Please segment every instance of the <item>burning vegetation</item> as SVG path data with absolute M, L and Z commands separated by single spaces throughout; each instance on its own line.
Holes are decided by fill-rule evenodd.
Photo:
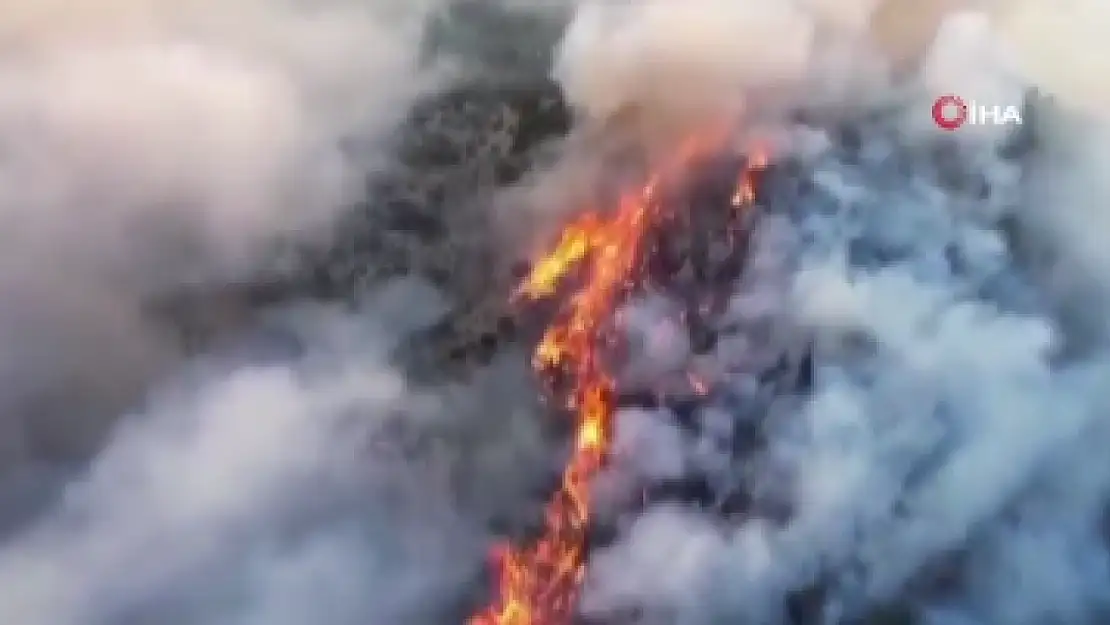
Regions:
M 469 625 L 565 625 L 573 621 L 585 573 L 592 512 L 591 481 L 607 462 L 612 445 L 621 390 L 614 370 L 621 339 L 613 321 L 621 304 L 649 289 L 666 289 L 672 275 L 688 263 L 699 280 L 709 278 L 703 241 L 693 246 L 699 249 L 676 254 L 667 233 L 682 225 L 704 227 L 693 213 L 716 213 L 730 256 L 740 257 L 755 195 L 754 175 L 767 164 L 763 152 L 725 160 L 732 179 L 722 202 L 704 202 L 692 213 L 683 215 L 682 199 L 697 201 L 691 190 L 713 188 L 693 178 L 710 165 L 721 170 L 721 138 L 698 136 L 687 141 L 637 189 L 621 193 L 610 208 L 585 211 L 563 228 L 552 250 L 536 261 L 513 296 L 518 307 L 554 299 L 554 314 L 534 350 L 532 364 L 554 400 L 574 418 L 573 441 L 558 488 L 546 506 L 541 535 L 528 545 L 498 545 L 492 558 L 497 581 L 493 603 L 469 619 Z M 715 309 L 694 297 L 684 317 L 691 330 L 706 327 L 706 317 Z M 692 377 L 689 382 L 695 394 L 708 392 L 703 382 Z M 716 275 L 717 282 L 736 275 Z M 718 265 L 738 269 L 736 263 Z
M 836 104 L 823 96 L 778 102 L 777 83 L 815 75 L 841 86 L 840 52 L 796 36 L 829 25 L 795 13 L 796 4 L 840 8 L 841 3 L 632 3 L 608 18 L 600 3 L 577 3 L 570 16 L 500 21 L 501 4 L 464 1 L 430 29 L 427 57 L 477 55 L 461 80 L 416 101 L 366 188 L 325 246 L 292 240 L 295 267 L 265 265 L 239 282 L 159 287 L 151 298 L 151 317 L 182 336 L 182 355 L 221 350 L 127 421 L 127 431 L 89 449 L 89 460 L 27 482 L 37 501 L 10 503 L 11 488 L 1 487 L 0 622 L 40 625 L 159 622 L 363 625 L 701 625 L 723 623 L 790 625 L 1030 625 L 1110 622 L 1106 516 L 1110 480 L 1105 305 L 1110 277 L 1097 235 L 1105 177 L 1079 144 L 1088 126 L 1067 127 L 1064 113 L 1031 96 L 1018 132 L 1003 136 L 920 132 L 916 77 L 898 77 L 891 98 Z M 886 0 L 871 21 L 894 64 L 915 65 L 941 16 L 937 3 Z M 776 97 L 743 101 L 775 133 L 773 155 L 716 127 L 670 144 L 660 136 L 735 112 L 728 95 L 759 96 L 762 84 Z M 644 165 L 627 143 L 670 146 L 670 154 Z M 16 350 L 20 385 L 42 375 L 36 359 Z M 552 235 L 526 255 L 510 243 L 536 231 Z M 33 412 L 83 416 L 65 404 L 29 404 Z M 49 418 L 27 436 L 73 429 Z M 167 535 L 192 537 L 155 552 L 148 548 Z M 569 189 L 596 193 L 592 202 L 565 201 Z

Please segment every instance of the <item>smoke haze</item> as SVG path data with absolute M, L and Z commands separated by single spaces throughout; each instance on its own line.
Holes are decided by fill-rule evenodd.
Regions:
M 144 307 L 182 286 L 242 280 L 272 264 L 283 244 L 322 240 L 337 215 L 359 197 L 364 161 L 374 155 L 343 151 L 341 142 L 371 143 L 394 124 L 421 87 L 416 58 L 422 9 L 414 3 L 328 1 L 308 7 L 293 2 L 174 2 L 117 0 L 74 8 L 65 2 L 9 2 L 0 7 L 0 142 L 0 216 L 6 233 L 0 259 L 0 330 L 5 348 L 0 360 L 1 466 L 44 453 L 57 459 L 88 452 L 110 419 L 137 391 L 176 362 L 175 336 L 149 318 Z
M 780 207 L 758 223 L 749 269 L 729 304 L 728 321 L 760 329 L 694 358 L 665 301 L 640 301 L 621 312 L 623 327 L 644 340 L 627 374 L 638 381 L 692 367 L 764 414 L 765 449 L 740 461 L 720 451 L 717 440 L 748 424 L 747 411 L 708 404 L 699 415 L 705 431 L 688 437 L 663 410 L 622 412 L 615 467 L 599 489 L 618 518 L 619 537 L 592 557 L 583 610 L 596 616 L 635 607 L 644 623 L 791 623 L 784 607 L 799 589 L 820 589 L 826 623 L 858 617 L 872 606 L 905 601 L 929 625 L 1080 625 L 1110 614 L 1110 575 L 1104 520 L 1110 477 L 1105 307 L 1110 300 L 1110 258 L 1101 239 L 1109 214 L 1110 104 L 1098 51 L 1109 14 L 1096 0 L 989 2 L 643 0 L 576 4 L 551 72 L 587 130 L 663 140 L 715 119 L 748 118 L 771 130 L 776 159 L 799 159 L 813 184 L 778 188 L 760 201 Z M 448 306 L 430 287 L 408 280 L 365 295 L 356 311 L 294 305 L 218 356 L 186 357 L 173 328 L 148 313 L 149 303 L 182 287 L 233 282 L 284 269 L 282 252 L 294 243 L 326 243 L 331 225 L 365 193 L 363 177 L 387 159 L 383 144 L 416 97 L 441 85 L 442 75 L 419 64 L 422 24 L 435 4 L 408 1 L 114 0 L 89 6 L 42 0 L 0 4 L 0 548 L 0 622 L 22 625 L 253 624 L 385 625 L 459 622 L 491 533 L 489 519 L 530 515 L 515 509 L 549 461 L 521 354 L 505 354 L 469 381 L 418 390 L 390 361 L 392 349 Z M 941 91 L 1017 102 L 1032 85 L 1053 98 L 1037 121 L 1038 147 L 1028 159 L 1005 156 L 998 131 L 942 137 L 927 115 Z M 695 472 L 723 490 L 741 482 L 754 493 L 754 514 L 723 524 L 715 512 L 668 504 L 621 516 L 629 484 Z M 811 395 L 767 399 L 757 370 L 800 342 L 813 343 L 818 366 Z M 561 203 L 583 169 L 606 175 L 581 129 L 554 168 L 538 173 L 531 204 Z M 860 127 L 861 144 L 852 150 L 828 127 L 795 125 L 785 113 L 803 104 Z M 416 430 L 415 451 L 395 443 Z M 952 163 L 971 181 L 950 182 Z
M 724 529 L 710 515 L 667 505 L 627 520 L 622 539 L 593 559 L 586 608 L 600 615 L 646 605 L 645 623 L 790 622 L 787 597 L 800 588 L 815 588 L 827 598 L 816 623 L 858 618 L 870 607 L 910 599 L 920 623 L 1090 623 L 1106 613 L 1109 567 L 1102 527 L 1110 469 L 1093 442 L 1106 436 L 1108 398 L 1098 381 L 1107 376 L 1100 294 L 1110 277 L 1093 243 L 1107 203 L 1100 174 L 1107 111 L 1087 72 L 1095 62 L 1088 20 L 1103 23 L 1105 13 L 1093 3 L 1059 12 L 1048 3 L 829 3 L 689 3 L 643 2 L 627 7 L 584 8 L 568 32 L 557 70 L 571 102 L 590 117 L 605 118 L 631 106 L 643 117 L 693 127 L 718 113 L 728 115 L 771 90 L 774 104 L 827 102 L 851 108 L 901 101 L 897 127 L 881 121 L 862 124 L 863 147 L 849 155 L 829 133 L 802 127 L 777 135 L 786 153 L 803 158 L 817 188 L 781 197 L 790 217 L 769 217 L 756 235 L 775 238 L 791 294 L 777 301 L 736 295 L 732 313 L 737 319 L 769 314 L 792 322 L 812 335 L 819 362 L 814 393 L 799 407 L 769 412 L 767 453 L 751 459 L 704 458 L 712 435 L 659 451 L 660 443 L 684 439 L 662 432 L 626 451 L 628 471 L 674 473 L 676 464 L 722 482 L 754 479 L 752 488 L 786 498 L 793 513 L 782 525 L 754 518 Z M 1025 162 L 999 154 L 1008 134 L 978 127 L 946 139 L 932 124 L 928 109 L 938 94 L 955 93 L 984 102 L 1020 103 L 1031 86 L 1053 97 L 1053 106 L 1037 119 L 1038 155 Z M 986 191 L 978 195 L 950 179 L 927 154 L 942 140 L 952 140 L 962 153 L 953 157 Z M 749 400 L 759 380 L 726 367 L 722 382 Z M 1024 249 L 1003 231 L 1008 218 L 1020 222 Z M 740 360 L 733 342 L 716 350 L 720 362 Z M 1051 48 L 1040 26 L 1042 15 L 1058 33 Z M 607 31 L 597 26 L 604 11 L 621 15 Z
M 469 568 L 480 555 L 480 539 L 445 514 L 393 496 L 389 508 L 363 502 L 391 500 L 385 484 L 406 479 L 396 461 L 359 465 L 386 418 L 407 411 L 439 414 L 436 408 L 417 408 L 384 354 L 391 344 L 382 338 L 404 328 L 378 304 L 361 314 L 392 324 L 355 326 L 348 313 L 322 312 L 275 337 L 248 339 L 227 358 L 184 365 L 181 339 L 170 324 L 149 312 L 155 303 L 181 289 L 233 283 L 284 270 L 281 253 L 292 245 L 326 243 L 335 220 L 364 194 L 364 175 L 383 157 L 382 142 L 404 116 L 412 99 L 435 86 L 437 77 L 417 65 L 426 7 L 414 2 L 117 1 L 79 5 L 55 1 L 0 4 L 0 344 L 0 588 L 0 621 L 30 625 L 90 623 L 297 623 L 414 622 L 424 593 L 440 592 L 421 563 L 433 558 L 446 580 L 452 561 Z M 288 345 L 276 364 L 252 364 L 260 346 L 274 353 L 274 343 Z M 434 301 L 405 290 L 393 293 L 419 309 L 438 310 Z M 175 381 L 146 401 L 143 396 L 172 374 Z M 457 544 L 473 550 L 443 557 Z M 393 536 L 402 526 L 411 543 Z

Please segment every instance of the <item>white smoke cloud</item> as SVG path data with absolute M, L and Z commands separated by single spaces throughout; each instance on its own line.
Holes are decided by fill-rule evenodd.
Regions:
M 593 560 L 586 607 L 599 614 L 634 606 L 647 609 L 643 623 L 780 622 L 787 591 L 818 585 L 828 589 L 828 617 L 855 615 L 865 606 L 904 599 L 930 624 L 1084 622 L 1107 606 L 1107 552 L 1103 528 L 1110 469 L 1093 442 L 1106 431 L 1106 348 L 1059 310 L 1101 304 L 1085 321 L 1103 329 L 1107 265 L 1096 235 L 1107 201 L 1101 168 L 1106 144 L 1095 51 L 1104 47 L 1089 36 L 1106 15 L 1100 4 L 1073 2 L 1057 17 L 1054 5 L 1031 0 L 1017 3 L 925 2 L 683 3 L 647 2 L 581 9 L 564 42 L 556 72 L 571 102 L 590 118 L 605 120 L 632 110 L 657 125 L 676 123 L 687 130 L 783 88 L 810 103 L 823 101 L 839 79 L 872 91 L 841 104 L 910 101 L 903 125 L 865 143 L 857 164 L 806 154 L 820 198 L 792 198 L 797 233 L 783 267 L 801 266 L 790 280 L 792 294 L 776 311 L 813 335 L 820 365 L 813 393 L 800 410 L 769 416 L 767 453 L 736 461 L 735 474 L 789 499 L 791 512 L 781 526 L 754 517 L 728 524 L 692 510 L 650 510 Z M 906 146 L 926 153 L 945 134 L 929 126 L 927 101 L 952 90 L 977 98 L 1019 103 L 1026 87 L 1038 87 L 1056 99 L 1037 127 L 1039 153 L 1020 165 L 997 158 L 998 133 L 947 137 L 961 149 L 955 169 L 984 178 L 992 193 L 980 199 L 931 178 L 926 159 L 917 178 L 898 174 L 889 157 Z M 1024 236 L 1052 249 L 1053 259 L 1031 271 L 1020 264 L 999 219 L 1017 216 Z M 628 465 L 636 470 L 687 451 L 680 443 L 664 455 L 655 436 Z M 728 363 L 743 359 L 742 340 L 719 346 L 717 356 Z M 751 387 L 743 373 L 733 373 L 737 393 Z M 931 574 L 934 594 L 912 594 Z M 1058 33 L 1051 47 L 1037 16 Z M 860 54 L 886 54 L 887 69 Z M 1081 358 L 1063 356 L 1078 339 Z M 935 577 L 959 579 L 944 590 Z
M 375 0 L 295 1 L 117 0 L 85 6 L 51 1 L 0 5 L 0 249 L 0 621 L 30 625 L 139 623 L 432 623 L 470 585 L 485 544 L 484 530 L 447 507 L 460 460 L 402 448 L 392 429 L 450 426 L 462 405 L 412 391 L 389 361 L 389 352 L 408 331 L 441 313 L 443 303 L 425 293 L 394 289 L 355 313 L 294 309 L 275 322 L 281 331 L 223 356 L 185 364 L 171 325 L 148 315 L 148 305 L 186 286 L 231 283 L 275 268 L 273 255 L 285 244 L 325 242 L 335 219 L 365 194 L 363 176 L 377 164 L 382 140 L 440 77 L 418 66 L 424 16 L 436 4 Z M 495 476 L 482 481 L 485 496 L 497 499 L 505 462 L 520 468 L 520 457 L 478 452 L 468 459 Z M 499 429 L 486 438 L 499 447 Z
M 1110 23 L 1110 13 L 1105 4 L 1094 0 L 1069 0 L 1055 4 L 1036 0 L 1023 0 L 1015 3 L 994 2 L 993 11 L 999 24 L 999 31 L 1011 45 L 1024 71 L 1040 86 L 1064 100 L 1071 106 L 1094 112 L 1104 117 L 1110 113 L 1110 95 L 1100 81 L 1092 81 L 1087 78 L 1106 72 L 1106 56 L 1097 52 L 1104 47 L 1100 35 Z
M 961 591 L 919 601 L 930 624 L 1033 624 L 1079 618 L 1108 600 L 1101 520 L 1110 477 L 1102 445 L 1107 430 L 1106 353 L 1095 343 L 1079 362 L 1060 362 L 1071 331 L 1048 299 L 1110 284 L 1097 229 L 1105 204 L 1098 167 L 1103 138 L 1064 114 L 1046 144 L 1072 159 L 1043 170 L 1017 214 L 1050 239 L 1064 259 L 1047 271 L 1083 270 L 1072 290 L 1026 288 L 996 226 L 1007 194 L 976 204 L 926 179 L 901 179 L 880 198 L 869 183 L 888 181 L 879 143 L 863 159 L 870 175 L 809 149 L 817 191 L 842 202 L 838 213 L 800 210 L 802 223 L 761 226 L 775 252 L 733 303 L 735 320 L 780 316 L 786 327 L 813 335 L 821 363 L 812 397 L 799 408 L 773 413 L 766 453 L 737 465 L 651 413 L 622 412 L 637 424 L 618 434 L 618 458 L 635 478 L 671 478 L 692 468 L 743 481 L 792 504 L 784 522 L 751 518 L 729 524 L 695 510 L 657 507 L 630 521 L 619 541 L 592 560 L 585 610 L 602 613 L 632 605 L 649 609 L 644 622 L 778 621 L 787 591 L 830 579 L 832 607 L 847 611 L 897 596 L 918 572 L 955 553 L 963 557 Z M 425 6 L 338 0 L 306 7 L 292 2 L 116 0 L 95 9 L 42 2 L 0 8 L 0 38 L 6 42 L 0 89 L 0 213 L 10 234 L 0 254 L 0 458 L 19 468 L 42 447 L 92 441 L 117 412 L 178 360 L 173 341 L 141 314 L 143 300 L 182 283 L 249 276 L 276 241 L 315 237 L 356 191 L 358 164 L 337 149 L 343 137 L 374 138 L 391 125 L 423 82 L 415 71 L 416 29 Z M 424 611 L 466 585 L 485 534 L 446 506 L 451 483 L 468 477 L 449 463 L 420 466 L 374 447 L 374 437 L 400 413 L 416 425 L 445 421 L 443 400 L 412 392 L 385 359 L 413 312 L 436 308 L 426 297 L 396 291 L 356 317 L 324 314 L 307 334 L 307 354 L 292 364 L 197 364 L 128 415 L 83 474 L 0 542 L 0 620 L 25 625 L 134 623 L 433 623 L 455 618 Z M 651 133 L 742 111 L 751 93 L 825 97 L 836 74 L 873 88 L 888 85 L 875 63 L 858 55 L 881 49 L 894 62 L 923 61 L 918 88 L 994 76 L 994 60 L 972 67 L 925 49 L 955 3 L 933 4 L 899 22 L 898 2 L 647 2 L 620 7 L 580 6 L 554 70 L 572 104 L 596 122 L 634 113 Z M 1018 48 L 1018 69 L 1096 114 L 1099 95 L 1082 80 L 1052 82 L 1033 37 L 994 5 L 995 30 Z M 726 341 L 701 364 L 744 394 L 757 387 L 745 340 Z M 690 348 L 680 336 L 653 337 L 637 375 L 673 370 Z M 992 162 L 983 172 L 1001 190 L 1017 195 L 1013 166 Z M 654 309 L 632 310 L 626 322 L 651 328 L 661 323 Z M 490 462 L 503 473 L 521 473 L 520 458 L 504 451 Z M 882 270 L 851 265 L 854 257 L 888 258 Z M 481 480 L 484 497 L 497 500 L 502 487 Z M 955 272 L 945 256 L 954 249 L 964 266 Z M 896 141 L 917 141 L 921 133 L 898 132 Z M 501 444 L 492 428 L 473 433 Z
M 116 0 L 81 6 L 50 0 L 43 2 L 5 2 L 0 8 L 0 218 L 4 233 L 0 256 L 0 430 L 5 433 L 0 467 L 44 456 L 63 459 L 88 453 L 110 418 L 177 360 L 177 338 L 146 315 L 145 306 L 185 285 L 244 279 L 271 264 L 281 243 L 322 241 L 335 217 L 357 198 L 374 144 L 406 111 L 406 103 L 432 83 L 416 66 L 421 20 L 431 4 L 385 0 L 337 0 L 309 4 L 279 0 L 188 1 Z
M 813 38 L 813 21 L 790 3 L 739 2 L 726 4 L 712 1 L 675 3 L 662 0 L 622 4 L 608 3 L 582 3 L 563 39 L 554 72 L 570 104 L 590 119 L 603 121 L 629 114 L 645 116 L 645 127 L 689 129 L 692 123 L 719 116 L 736 114 L 753 88 L 765 88 L 802 79 Z
M 385 428 L 400 415 L 422 420 L 440 413 L 433 399 L 414 393 L 387 363 L 389 343 L 379 325 L 324 311 L 303 331 L 311 351 L 293 363 L 221 366 L 210 362 L 153 397 L 142 413 L 128 417 L 83 477 L 67 485 L 63 497 L 38 520 L 0 544 L 0 619 L 31 625 L 134 622 L 152 619 L 173 623 L 393 623 L 425 620 L 426 595 L 463 587 L 481 537 L 444 506 L 448 495 L 430 473 L 376 450 Z M 410 289 L 392 289 L 387 297 L 420 301 Z M 369 316 L 381 313 L 381 305 L 362 311 Z

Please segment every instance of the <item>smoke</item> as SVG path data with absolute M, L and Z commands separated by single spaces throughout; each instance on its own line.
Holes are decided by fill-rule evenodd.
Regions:
M 375 322 L 357 321 L 337 310 L 301 311 L 284 326 L 306 347 L 301 357 L 243 364 L 225 359 L 196 363 L 188 374 L 154 394 L 140 413 L 127 416 L 86 474 L 66 485 L 63 498 L 0 548 L 0 615 L 5 621 L 32 624 L 156 622 L 171 623 L 368 623 L 421 622 L 439 617 L 424 598 L 431 592 L 441 597 L 462 588 L 481 544 L 481 533 L 445 507 L 448 485 L 431 469 L 387 452 L 398 443 L 387 434 L 399 418 L 424 424 L 445 418 L 437 399 L 411 390 L 388 362 L 387 330 Z M 389 300 L 431 305 L 427 290 L 397 285 L 359 311 L 369 318 L 391 320 Z
M 406 103 L 433 83 L 416 65 L 420 25 L 430 3 L 339 0 L 311 4 L 255 0 L 164 2 L 156 0 L 120 0 L 79 7 L 51 0 L 44 2 L 6 2 L 0 9 L 0 219 L 4 234 L 0 258 L 0 433 L 0 472 L 28 461 L 77 459 L 94 450 L 109 423 L 151 381 L 171 369 L 180 357 L 180 337 L 148 309 L 186 286 L 223 284 L 281 270 L 282 253 L 292 245 L 325 242 L 334 218 L 360 197 L 364 172 L 374 159 L 377 142 L 407 110 Z
M 755 90 L 801 79 L 812 43 L 813 25 L 800 10 L 788 3 L 680 3 L 652 1 L 624 5 L 612 3 L 582 3 L 564 37 L 554 71 L 569 101 L 585 118 L 604 123 L 615 118 L 638 117 L 637 130 L 669 135 L 689 129 L 691 125 L 715 117 L 727 118 L 740 112 L 746 95 Z
M 427 286 L 402 283 L 365 298 L 357 309 L 328 309 L 297 302 L 261 315 L 203 359 L 186 352 L 174 323 L 152 311 L 181 292 L 215 293 L 201 308 L 219 308 L 221 286 L 298 270 L 286 257 L 298 245 L 327 245 L 335 220 L 366 200 L 366 176 L 387 158 L 386 143 L 417 97 L 440 85 L 441 74 L 418 63 L 425 17 L 435 3 L 347 0 L 318 2 L 114 0 L 94 7 L 55 2 L 3 3 L 0 16 L 0 286 L 0 621 L 30 625 L 157 623 L 433 623 L 454 618 L 484 556 L 488 505 L 457 485 L 481 484 L 481 495 L 502 504 L 499 494 L 530 487 L 531 450 L 538 449 L 537 421 L 499 388 L 497 412 L 479 384 L 415 391 L 392 364 L 393 351 L 408 334 L 439 319 L 446 303 Z M 461 442 L 460 430 L 485 439 Z
M 748 328 L 716 347 L 717 383 L 729 399 L 704 407 L 695 420 L 730 414 L 735 436 L 751 423 L 743 406 L 758 406 L 763 448 L 739 457 L 714 447 L 715 425 L 690 438 L 658 428 L 659 414 L 621 414 L 639 422 L 621 443 L 617 471 L 652 476 L 684 471 L 723 492 L 739 483 L 753 498 L 744 515 L 722 523 L 720 513 L 666 503 L 620 520 L 620 538 L 593 558 L 585 610 L 598 615 L 637 610 L 643 623 L 794 623 L 851 621 L 893 604 L 915 623 L 1094 623 L 1107 615 L 1110 567 L 1103 529 L 1110 469 L 1099 447 L 1107 432 L 1105 292 L 1110 277 L 1097 233 L 1107 202 L 1102 174 L 1107 123 L 1089 24 L 1105 19 L 1102 5 L 1071 3 L 1065 13 L 1033 0 L 1017 3 L 841 2 L 779 3 L 646 3 L 580 9 L 563 42 L 556 71 L 571 103 L 588 119 L 623 130 L 623 115 L 645 120 L 638 132 L 674 127 L 688 131 L 743 110 L 749 121 L 766 121 L 768 108 L 828 106 L 841 126 L 793 124 L 777 113 L 778 159 L 800 163 L 807 182 L 772 173 L 756 238 L 777 249 L 777 270 L 741 283 L 727 320 Z M 1027 122 L 1036 136 L 1032 154 L 1014 157 L 1012 132 L 980 128 L 947 135 L 932 125 L 928 106 L 948 91 L 987 101 L 1021 103 L 1030 87 L 1048 96 Z M 770 315 L 813 343 L 817 368 L 812 390 L 767 401 L 765 381 L 733 364 L 762 357 L 743 338 L 788 344 L 751 320 Z M 1047 15 L 1059 45 L 1049 47 L 1037 17 Z M 765 280 L 786 286 L 786 297 L 752 297 L 751 291 L 776 292 Z M 858 146 L 840 135 L 845 124 L 855 127 Z M 658 363 L 688 357 L 677 346 Z M 666 335 L 666 321 L 647 331 Z
M 1077 62 L 1099 46 L 1087 29 L 1106 12 L 1078 3 L 1050 24 L 1067 44 L 1048 48 L 1031 27 L 1047 2 L 983 3 L 979 14 L 957 12 L 970 4 L 884 1 L 579 3 L 552 70 L 582 124 L 562 155 L 575 160 L 609 132 L 662 142 L 714 120 L 740 118 L 774 129 L 775 157 L 744 276 L 729 304 L 717 348 L 697 356 L 675 320 L 680 307 L 656 295 L 622 310 L 618 321 L 636 340 L 624 379 L 639 385 L 692 370 L 716 389 L 682 428 L 668 408 L 621 411 L 614 468 L 598 487 L 618 532 L 615 541 L 592 553 L 584 609 L 590 616 L 637 615 L 643 623 L 803 623 L 849 621 L 893 603 L 932 625 L 1095 623 L 1110 605 L 1104 515 L 1110 481 L 1105 306 L 1110 294 L 1110 265 L 1098 235 L 1107 203 L 1101 173 L 1107 142 L 1095 62 Z M 362 192 L 361 174 L 376 164 L 378 142 L 435 79 L 416 65 L 419 27 L 430 6 L 412 3 L 116 0 L 93 9 L 45 1 L 1 8 L 0 211 L 8 235 L 0 255 L 0 620 L 23 625 L 394 623 L 458 622 L 494 521 L 517 527 L 544 451 L 536 415 L 507 388 L 532 395 L 519 354 L 508 354 L 466 383 L 416 390 L 389 361 L 394 346 L 443 312 L 437 294 L 408 282 L 371 295 L 353 312 L 302 306 L 282 311 L 230 351 L 185 363 L 173 329 L 148 313 L 148 303 L 182 287 L 226 283 L 281 269 L 289 244 L 326 242 L 328 227 Z M 973 97 L 1016 98 L 1029 85 L 1054 95 L 1031 156 L 1007 156 L 1005 132 L 944 135 L 929 125 L 927 108 L 938 90 L 974 90 Z M 641 483 L 700 479 L 722 500 L 742 489 L 747 502 L 739 514 L 670 502 L 627 513 Z M 602 156 L 559 165 L 525 193 L 583 193 L 560 175 L 592 180 L 612 171 Z M 798 346 L 812 346 L 815 379 L 786 393 L 763 374 Z M 838 124 L 794 122 L 785 114 L 801 106 L 823 112 Z
M 1104 71 L 1104 57 L 1089 52 L 1100 47 L 1097 36 L 1110 20 L 1105 4 L 1086 0 L 1076 0 L 1055 4 L 1026 0 L 1009 6 L 997 2 L 995 6 L 1000 31 L 1011 44 L 1024 69 L 1037 84 L 1058 95 L 1073 107 L 1104 115 L 1110 110 L 1110 98 L 1101 85 L 1086 78 Z

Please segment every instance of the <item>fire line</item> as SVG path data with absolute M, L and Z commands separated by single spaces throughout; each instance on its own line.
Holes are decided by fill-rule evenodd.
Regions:
M 532 301 L 550 298 L 566 288 L 566 280 L 572 273 L 582 278 L 581 286 L 570 292 L 533 352 L 533 368 L 542 376 L 565 375 L 570 384 L 558 399 L 575 418 L 575 440 L 558 489 L 545 507 L 542 534 L 534 543 L 525 546 L 499 545 L 492 555 L 496 578 L 496 596 L 489 606 L 468 619 L 467 625 L 567 625 L 573 620 L 585 571 L 586 542 L 591 516 L 591 479 L 605 466 L 614 433 L 615 383 L 606 370 L 605 348 L 609 344 L 613 311 L 640 283 L 639 270 L 647 234 L 663 214 L 656 194 L 662 180 L 687 166 L 693 159 L 718 146 L 718 141 L 701 138 L 689 141 L 677 151 L 672 162 L 652 176 L 641 189 L 621 195 L 613 213 L 586 212 L 565 227 L 552 251 L 536 262 L 515 293 L 515 299 Z M 753 196 L 750 177 L 744 172 L 737 183 L 737 198 L 749 203 Z

